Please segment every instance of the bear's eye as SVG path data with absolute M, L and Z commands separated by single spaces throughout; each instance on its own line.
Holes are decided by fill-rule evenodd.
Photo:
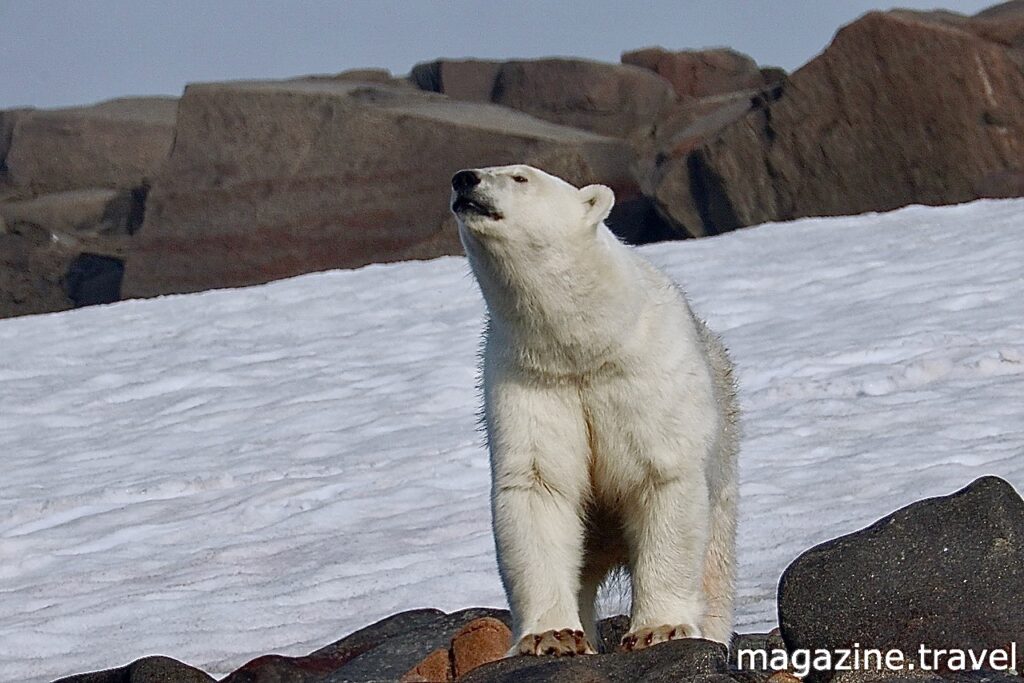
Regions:
M 529 179 L 524 176 L 520 175 L 513 175 L 512 178 L 516 183 L 527 183 Z

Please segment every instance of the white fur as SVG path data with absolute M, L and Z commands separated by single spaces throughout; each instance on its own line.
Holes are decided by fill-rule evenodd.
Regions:
M 598 587 L 612 569 L 627 566 L 632 583 L 631 630 L 685 624 L 689 633 L 726 643 L 731 638 L 735 540 L 737 420 L 731 365 L 720 342 L 694 317 L 681 291 L 663 274 L 615 237 L 603 223 L 615 200 L 611 190 L 597 184 L 580 189 L 533 167 L 516 165 L 475 170 L 483 178 L 475 191 L 502 215 L 459 214 L 459 233 L 489 310 L 483 356 L 484 417 L 491 456 L 493 522 L 500 571 L 512 613 L 516 639 L 550 630 L 583 629 L 595 645 L 594 602 Z

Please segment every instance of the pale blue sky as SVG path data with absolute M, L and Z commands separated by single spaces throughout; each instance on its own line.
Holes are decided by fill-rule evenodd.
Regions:
M 823 49 L 839 26 L 872 9 L 887 9 L 891 4 L 874 0 L 454 0 L 446 2 L 429 0 L 296 0 L 0 0 L 0 109 L 18 105 L 57 106 L 87 103 L 118 96 L 145 94 L 179 94 L 187 82 L 250 78 L 275 78 L 364 67 L 384 67 L 399 75 L 416 63 L 439 57 L 524 58 L 564 54 L 616 62 L 621 52 L 652 44 L 674 49 L 729 46 L 749 54 L 761 63 L 794 70 Z M 984 0 L 904 0 L 899 6 L 928 9 L 939 6 L 969 14 L 996 3 Z

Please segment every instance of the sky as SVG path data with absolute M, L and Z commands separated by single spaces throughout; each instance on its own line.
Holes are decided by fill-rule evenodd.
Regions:
M 0 108 L 69 106 L 129 95 L 179 95 L 188 82 L 284 77 L 378 66 L 403 75 L 416 63 L 440 57 L 517 58 L 572 56 L 617 62 L 621 52 L 655 44 L 674 50 L 726 45 L 752 56 L 760 63 L 794 70 L 821 51 L 840 26 L 873 9 L 888 9 L 891 5 L 877 0 L 655 0 L 632 2 L 605 0 L 503 0 L 499 2 L 400 0 L 279 0 L 0 0 Z M 939 6 L 972 15 L 995 0 L 903 0 L 900 6 L 927 10 Z

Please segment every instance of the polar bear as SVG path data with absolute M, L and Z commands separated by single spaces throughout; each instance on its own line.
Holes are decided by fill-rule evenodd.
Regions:
M 458 220 L 459 235 L 488 309 L 482 356 L 483 415 L 491 461 L 493 525 L 499 569 L 512 614 L 515 638 L 512 653 L 570 655 L 596 652 L 595 599 L 601 582 L 617 568 L 627 568 L 632 590 L 630 628 L 619 647 L 631 651 L 676 638 L 701 637 L 728 644 L 731 639 L 737 487 L 738 414 L 731 363 L 721 343 L 692 312 L 682 292 L 664 274 L 615 237 L 603 223 L 615 202 L 612 190 L 599 184 L 581 188 L 527 165 L 460 170 L 453 178 L 451 207 Z

